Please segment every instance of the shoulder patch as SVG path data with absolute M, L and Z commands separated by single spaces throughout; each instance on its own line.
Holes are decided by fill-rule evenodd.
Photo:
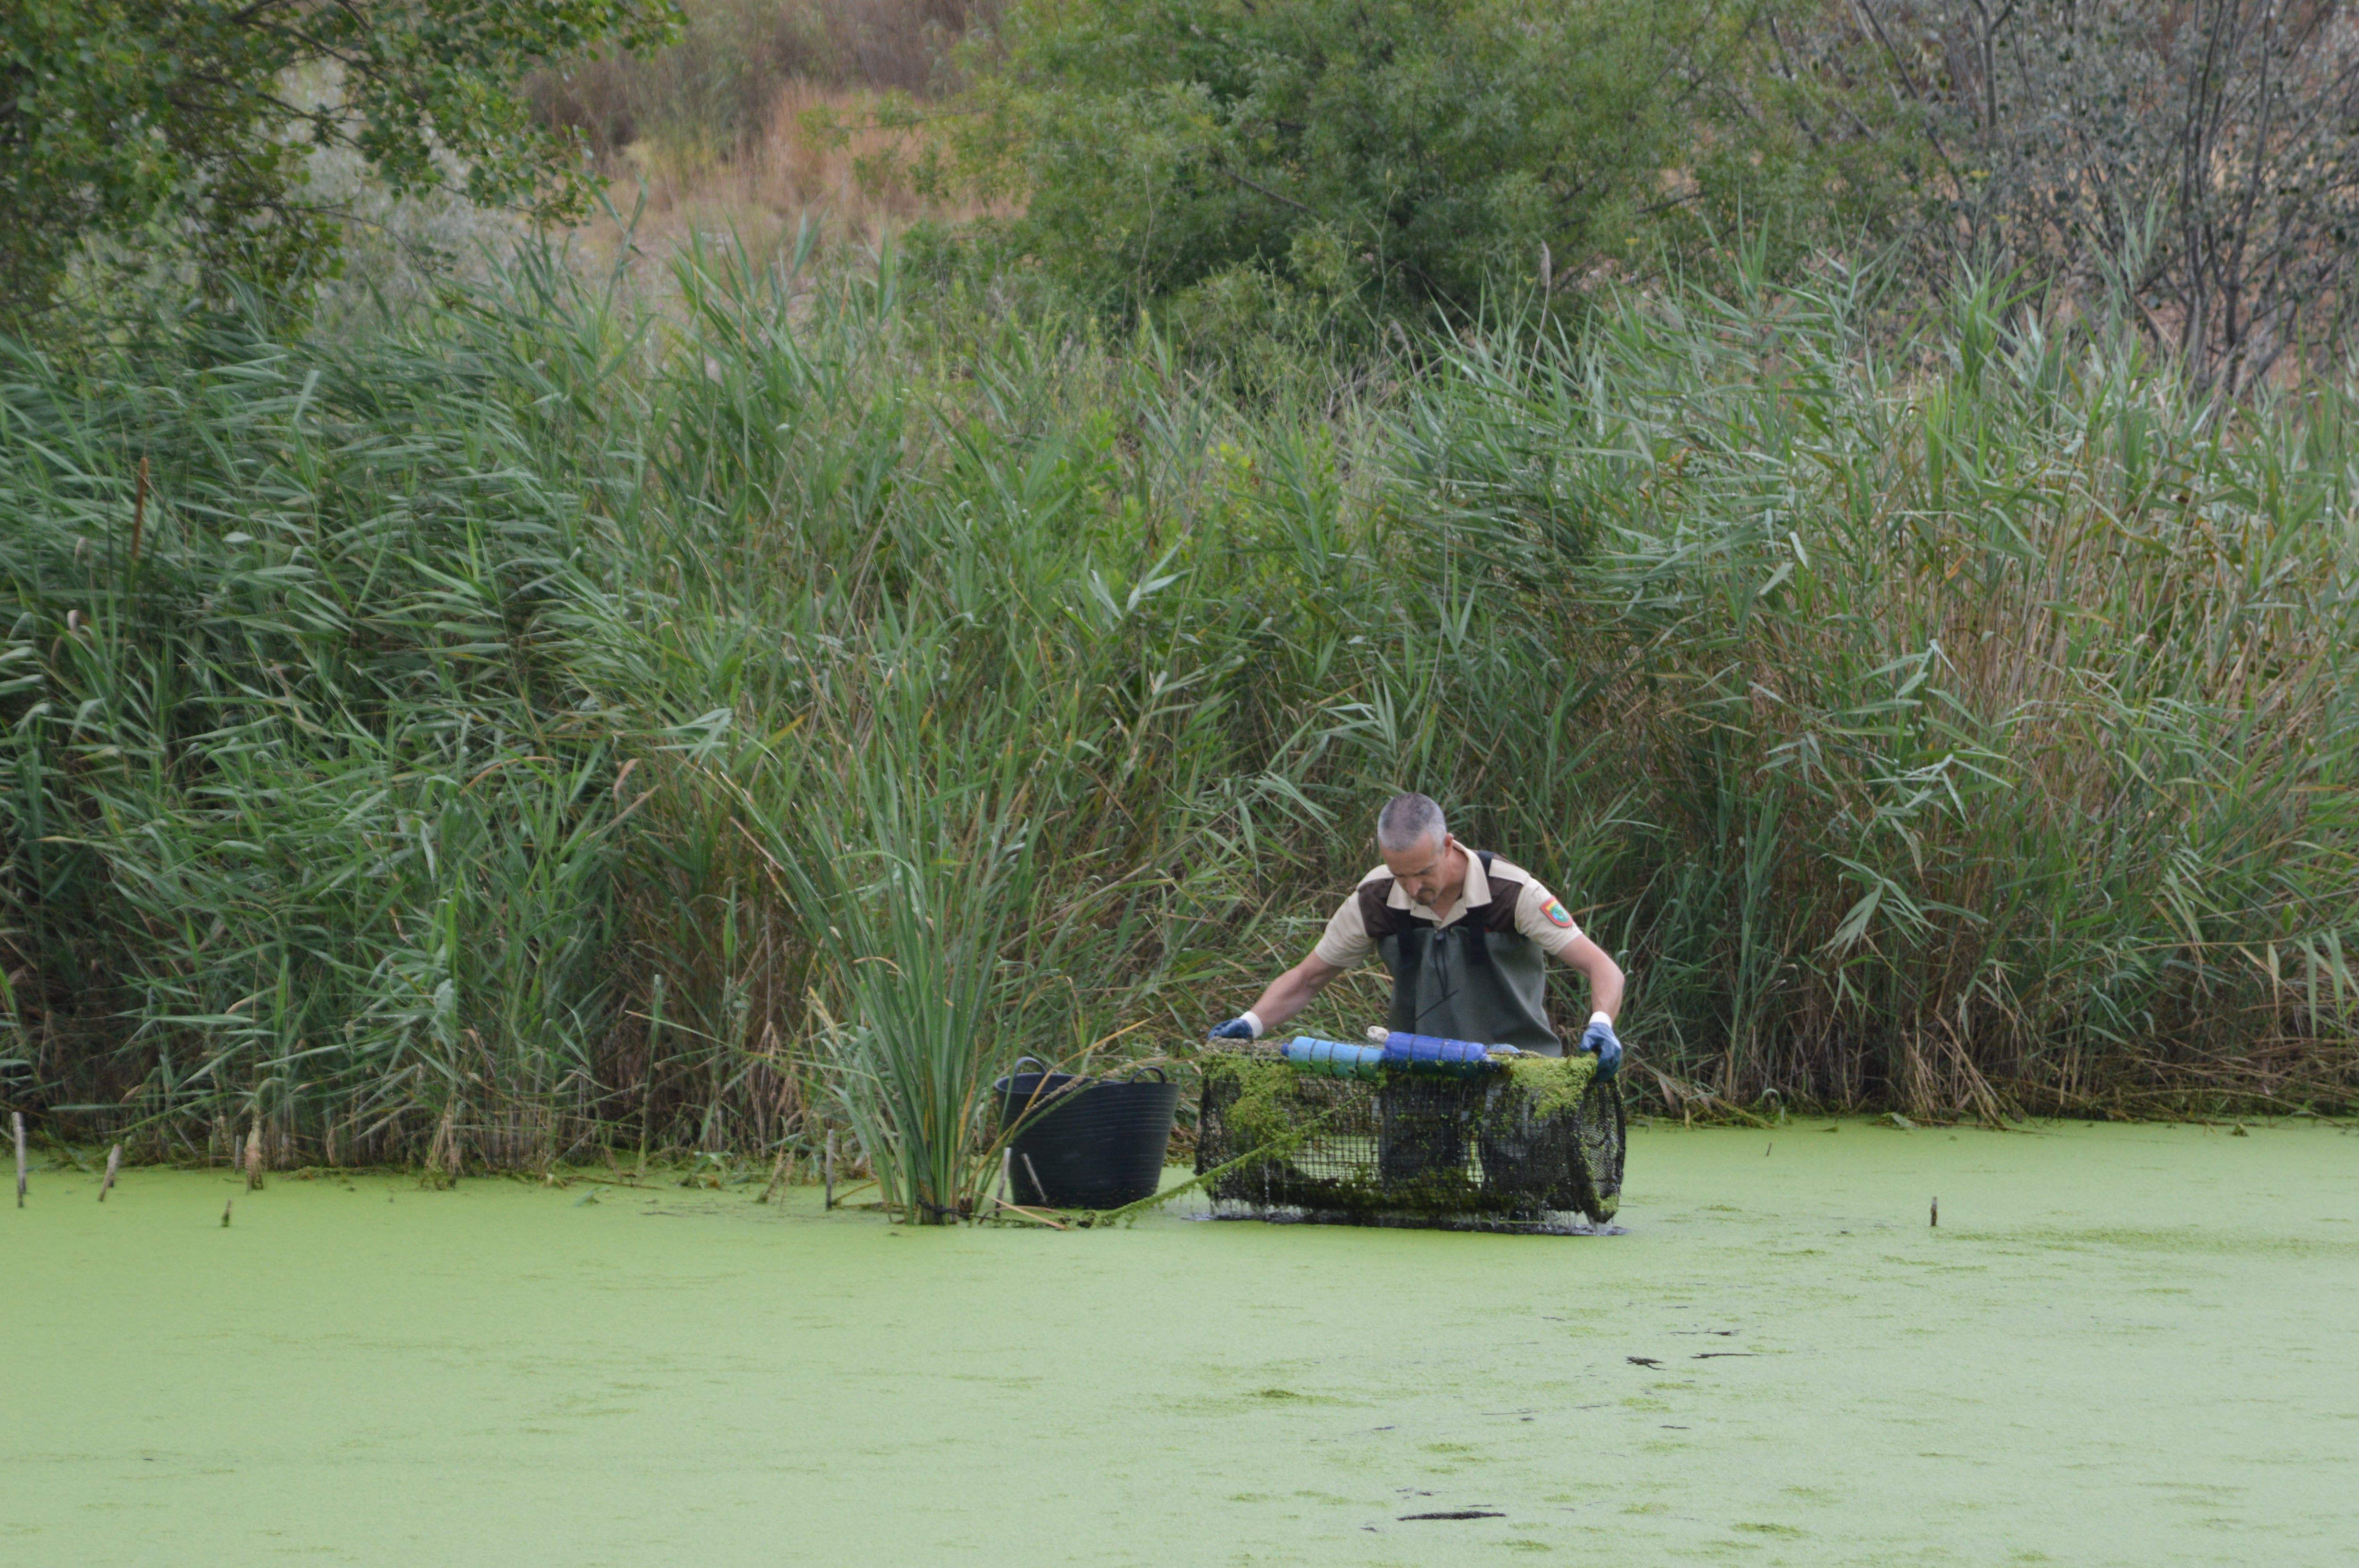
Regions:
M 1574 924 L 1572 918 L 1559 900 L 1551 897 L 1545 906 L 1543 912 L 1547 919 L 1553 925 L 1560 928 L 1571 928 Z

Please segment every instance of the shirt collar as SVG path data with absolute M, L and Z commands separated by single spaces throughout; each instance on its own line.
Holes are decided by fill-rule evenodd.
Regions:
M 1394 881 L 1386 901 L 1387 907 L 1405 910 L 1442 925 L 1455 924 L 1471 908 L 1488 904 L 1492 901 L 1488 880 L 1478 852 L 1460 845 L 1467 860 L 1466 873 L 1458 904 L 1446 919 L 1426 905 L 1413 903 L 1397 879 Z

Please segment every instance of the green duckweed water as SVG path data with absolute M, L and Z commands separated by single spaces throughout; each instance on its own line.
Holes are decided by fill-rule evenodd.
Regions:
M 2332 1128 L 2044 1127 L 2032 1133 L 1905 1131 L 1853 1122 L 1754 1131 L 1633 1130 L 1625 1236 L 1559 1238 L 1149 1220 L 1112 1231 L 905 1230 L 865 1213 L 822 1216 L 807 1190 L 782 1211 L 732 1195 L 563 1191 L 480 1180 L 440 1194 L 386 1177 L 242 1188 L 217 1175 L 132 1171 L 103 1207 L 91 1177 L 36 1173 L 29 1209 L 0 1211 L 1 1561 L 28 1563 L 1437 1563 L 1544 1559 L 1602 1563 L 2343 1563 L 2359 1523 L 2359 1138 Z

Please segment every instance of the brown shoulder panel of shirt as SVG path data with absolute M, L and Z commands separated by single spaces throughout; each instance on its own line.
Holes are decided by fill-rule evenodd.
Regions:
M 1371 942 L 1394 934 L 1415 922 L 1407 911 L 1391 907 L 1389 901 L 1397 883 L 1396 879 L 1386 876 L 1364 881 L 1356 891 L 1364 933 Z
M 1517 905 L 1527 883 L 1506 871 L 1485 868 L 1491 901 L 1484 912 L 1484 929 L 1490 932 L 1515 932 L 1518 929 L 1516 920 Z

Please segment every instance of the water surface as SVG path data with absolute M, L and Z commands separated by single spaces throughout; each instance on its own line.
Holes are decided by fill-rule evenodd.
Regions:
M 1550 1238 L 1202 1223 L 1166 1216 L 1114 1232 L 908 1231 L 864 1214 L 822 1216 L 808 1188 L 780 1210 L 734 1194 L 560 1190 L 486 1179 L 438 1194 L 399 1178 L 273 1182 L 255 1195 L 222 1174 L 132 1171 L 103 1206 L 90 1177 L 36 1173 L 30 1208 L 0 1211 L 0 1561 L 31 1563 L 1437 1563 L 1544 1556 L 1594 1563 L 2345 1563 L 2359 1534 L 2359 1137 L 2317 1123 L 2252 1130 L 2059 1125 L 2005 1134 L 1807 1122 L 1768 1132 L 1635 1129 L 1621 1237 Z

